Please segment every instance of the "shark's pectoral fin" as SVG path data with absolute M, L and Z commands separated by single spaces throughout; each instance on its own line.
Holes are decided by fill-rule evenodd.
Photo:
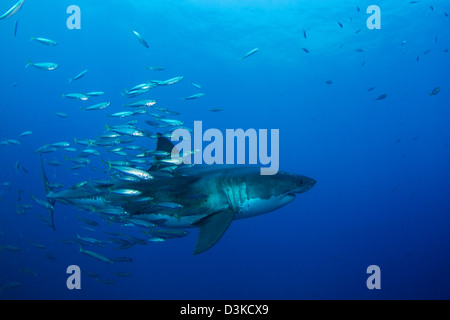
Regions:
M 196 245 L 193 254 L 198 254 L 203 252 L 207 250 L 213 246 L 223 235 L 228 228 L 232 221 L 234 217 L 234 212 L 230 209 L 226 209 L 228 210 L 221 211 L 207 217 L 206 217 L 194 225 L 199 228 L 199 233 Z

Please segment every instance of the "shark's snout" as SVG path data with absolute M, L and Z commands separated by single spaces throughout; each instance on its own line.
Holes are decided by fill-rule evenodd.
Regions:
M 315 179 L 303 176 L 299 179 L 299 180 L 297 184 L 298 187 L 294 190 L 292 191 L 295 193 L 303 193 L 309 190 L 315 185 L 317 181 Z

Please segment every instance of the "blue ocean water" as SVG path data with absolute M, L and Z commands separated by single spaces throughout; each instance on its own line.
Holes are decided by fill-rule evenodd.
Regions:
M 73 1 L 28 0 L 15 15 L 0 21 L 0 141 L 0 249 L 0 299 L 450 299 L 450 236 L 450 155 L 449 4 L 443 1 L 315 1 L 159 0 Z M 192 255 L 198 230 L 189 228 L 190 236 L 117 250 L 111 246 L 86 248 L 107 256 L 130 257 L 134 262 L 107 264 L 80 254 L 78 244 L 62 241 L 76 239 L 77 234 L 107 241 L 113 231 L 144 238 L 141 228 L 108 223 L 93 214 L 60 204 L 55 204 L 55 231 L 48 224 L 48 212 L 30 197 L 45 198 L 37 148 L 65 140 L 78 150 L 84 149 L 73 140 L 94 139 L 105 132 L 106 126 L 149 117 L 141 116 L 118 120 L 107 115 L 128 110 L 123 105 L 135 100 L 123 96 L 124 90 L 149 80 L 165 80 L 178 76 L 185 77 L 177 84 L 152 89 L 141 98 L 158 100 L 158 104 L 180 113 L 176 118 L 193 128 L 193 121 L 202 121 L 204 128 L 280 129 L 280 170 L 311 176 L 318 184 L 288 205 L 272 213 L 234 222 L 214 248 L 200 255 Z M 119 160 L 104 148 L 98 148 L 102 157 L 91 157 L 91 165 L 79 170 L 70 170 L 72 153 L 59 150 L 43 158 L 62 162 L 60 167 L 45 166 L 49 181 L 69 187 L 78 182 L 109 177 L 99 158 Z M 66 268 L 72 264 L 81 267 L 81 290 L 68 290 Z M 366 269 L 375 264 L 381 269 L 381 289 L 368 290 Z M 381 29 L 368 29 L 366 8 L 377 4 L 381 10 Z M 81 10 L 81 30 L 67 29 L 68 6 L 77 5 Z M 103 91 L 106 95 L 86 101 L 68 100 L 62 94 Z M 58 62 L 58 69 L 48 71 L 24 67 L 27 62 Z M 79 108 L 109 100 L 112 105 L 103 110 L 85 111 Z M 28 40 L 33 36 L 56 40 L 56 47 Z M 149 44 L 147 49 L 129 31 L 136 29 Z M 2 0 L 0 14 L 6 12 L 16 1 Z M 139 138 L 139 144 L 154 149 L 154 139 Z M 203 91 L 207 95 L 194 101 L 180 99 Z M 89 73 L 70 84 L 68 80 L 85 69 Z M 90 231 L 82 218 L 100 223 Z M 24 213 L 16 208 L 24 203 L 34 206 Z M 255 47 L 260 49 L 254 55 L 239 59 Z M 162 66 L 164 71 L 151 71 L 147 66 Z M 67 113 L 67 118 L 58 117 L 55 112 Z M 28 129 L 32 135 L 17 137 Z M 116 276 L 118 272 L 126 272 L 127 277 Z M 207 111 L 213 108 L 224 109 L 219 112 Z M 14 138 L 20 145 L 6 142 Z M 201 84 L 201 91 L 190 83 Z

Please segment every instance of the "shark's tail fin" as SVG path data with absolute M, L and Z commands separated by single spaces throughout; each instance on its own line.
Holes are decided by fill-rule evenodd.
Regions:
M 51 188 L 44 169 L 42 157 L 42 154 L 40 154 L 40 159 L 42 175 L 44 186 L 46 197 L 47 202 L 51 205 L 51 208 L 54 208 L 55 200 L 49 197 L 49 194 L 54 191 Z M 54 221 L 53 217 L 54 209 L 49 209 L 50 213 L 51 225 L 54 230 L 55 230 Z

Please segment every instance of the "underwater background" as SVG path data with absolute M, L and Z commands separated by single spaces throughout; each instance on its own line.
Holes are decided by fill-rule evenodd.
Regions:
M 113 0 L 77 1 L 27 0 L 16 14 L 0 21 L 0 254 L 0 299 L 450 299 L 450 58 L 450 3 L 445 1 L 324 1 L 153 0 L 149 1 Z M 203 129 L 280 129 L 280 170 L 309 176 L 317 180 L 315 187 L 281 209 L 265 215 L 233 222 L 221 240 L 211 250 L 199 255 L 192 255 L 198 229 L 190 229 L 187 237 L 135 245 L 123 251 L 110 245 L 86 247 L 107 256 L 128 257 L 134 261 L 106 264 L 79 253 L 78 235 L 107 241 L 112 231 L 146 239 L 140 227 L 109 223 L 94 214 L 56 203 L 53 230 L 49 224 L 49 212 L 31 198 L 45 199 L 38 149 L 44 145 L 66 141 L 79 151 L 84 148 L 73 140 L 93 139 L 105 132 L 106 126 L 125 122 L 107 115 L 127 110 L 124 105 L 134 100 L 124 96 L 125 90 L 149 80 L 164 80 L 183 75 L 183 80 L 171 86 L 154 88 L 142 96 L 181 114 L 175 117 L 191 128 L 194 120 L 203 121 Z M 102 156 L 90 156 L 91 164 L 78 170 L 70 170 L 72 153 L 59 149 L 42 157 L 57 161 L 62 165 L 45 166 L 49 182 L 64 184 L 65 189 L 84 180 L 108 178 L 108 167 L 100 160 L 119 159 L 104 148 L 97 148 Z M 72 264 L 81 267 L 81 290 L 68 290 L 66 268 Z M 368 290 L 366 283 L 369 265 L 379 265 L 381 272 L 381 289 Z M 366 8 L 372 4 L 381 8 L 381 29 L 368 29 Z M 81 30 L 69 30 L 66 24 L 70 4 L 81 8 Z M 85 101 L 68 100 L 61 95 L 102 90 L 105 95 Z M 49 71 L 26 66 L 27 62 L 55 62 L 59 68 Z M 106 101 L 112 104 L 104 110 L 86 111 L 79 108 Z M 34 36 L 56 40 L 56 47 L 29 40 Z M 151 149 L 156 147 L 153 139 L 139 138 L 139 144 Z M 7 11 L 16 1 L 0 1 L 0 15 Z M 147 41 L 149 49 L 142 45 L 130 30 L 136 30 Z M 197 100 L 180 99 L 201 92 L 207 94 Z M 83 70 L 89 70 L 82 78 L 68 82 Z M 143 128 L 147 114 L 125 120 L 139 119 Z M 256 47 L 260 50 L 245 59 L 239 59 Z M 154 65 L 165 70 L 149 70 Z

